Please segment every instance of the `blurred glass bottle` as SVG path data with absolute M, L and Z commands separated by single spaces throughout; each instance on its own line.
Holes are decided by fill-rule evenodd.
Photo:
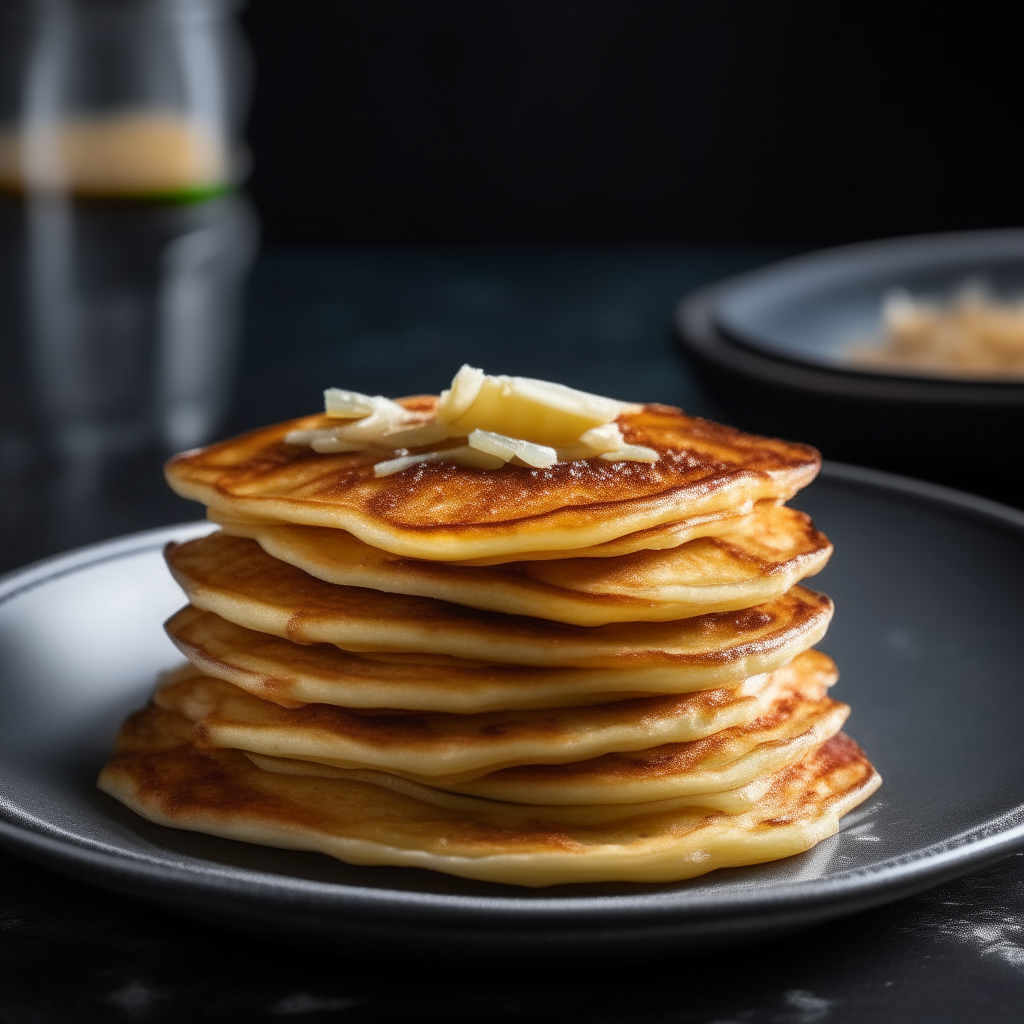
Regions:
M 248 90 L 248 66 L 229 0 L 7 0 L 0 9 L 0 186 L 8 195 L 2 210 L 0 309 L 7 337 L 0 345 L 0 461 L 28 460 L 41 445 L 87 465 L 109 454 L 136 451 L 159 441 L 172 450 L 208 441 L 224 411 L 233 375 L 241 287 L 255 247 L 256 225 L 247 202 L 233 191 L 246 169 L 239 128 Z

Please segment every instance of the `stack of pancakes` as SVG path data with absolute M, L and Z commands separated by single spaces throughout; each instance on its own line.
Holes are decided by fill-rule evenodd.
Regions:
M 832 547 L 805 515 L 782 504 L 815 476 L 820 460 L 812 448 L 740 433 L 662 406 L 643 406 L 618 419 L 627 442 L 656 450 L 655 464 L 584 459 L 539 469 L 510 464 L 492 471 L 434 461 L 378 479 L 369 453 L 324 454 L 283 442 L 286 432 L 322 426 L 323 416 L 275 426 L 171 460 L 167 476 L 177 493 L 204 502 L 221 531 L 166 550 L 167 562 L 191 603 L 167 622 L 168 633 L 190 663 L 162 678 L 150 705 L 127 720 L 100 786 L 152 821 L 273 846 L 322 851 L 351 863 L 419 866 L 472 878 L 531 885 L 586 881 L 666 881 L 797 854 L 837 831 L 839 817 L 868 796 L 881 781 L 859 748 L 839 731 L 850 709 L 826 696 L 837 675 L 831 659 L 810 648 L 823 636 L 833 610 L 829 599 L 798 584 L 824 566 Z M 435 399 L 421 396 L 404 404 L 428 411 Z

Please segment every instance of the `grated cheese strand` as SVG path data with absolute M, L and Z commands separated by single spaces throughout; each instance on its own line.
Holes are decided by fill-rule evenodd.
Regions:
M 440 462 L 448 462 L 473 468 L 488 469 L 497 469 L 504 465 L 507 460 L 479 451 L 468 446 L 405 456 L 375 464 L 374 475 L 379 478 L 391 475 L 421 463 Z
M 470 434 L 468 440 L 469 446 L 480 451 L 485 452 L 508 461 L 516 459 L 528 466 L 535 468 L 548 468 L 558 462 L 558 454 L 555 449 L 497 433 L 477 429 Z
M 598 457 L 610 461 L 628 461 L 648 463 L 653 463 L 658 461 L 660 457 L 657 451 L 649 447 L 636 445 L 628 445 L 617 451 L 604 453 Z

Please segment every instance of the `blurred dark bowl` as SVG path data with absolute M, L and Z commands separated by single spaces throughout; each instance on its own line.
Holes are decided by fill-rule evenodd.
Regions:
M 678 337 L 700 380 L 727 420 L 745 429 L 813 443 L 828 457 L 928 479 L 1024 506 L 1024 382 L 986 381 L 866 372 L 843 364 L 843 347 L 880 329 L 881 301 L 888 290 L 901 286 L 915 295 L 943 296 L 969 281 L 983 281 L 997 297 L 1024 295 L 1024 230 L 930 236 L 857 245 L 789 260 L 695 293 L 680 304 L 674 317 Z

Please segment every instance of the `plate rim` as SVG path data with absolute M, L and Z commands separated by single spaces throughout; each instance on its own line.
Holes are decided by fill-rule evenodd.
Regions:
M 476 934 L 521 932 L 533 926 L 551 930 L 568 924 L 573 932 L 601 925 L 607 930 L 587 936 L 617 942 L 626 931 L 639 929 L 644 933 L 686 932 L 715 923 L 721 928 L 749 929 L 752 922 L 810 922 L 836 916 L 912 894 L 1024 848 L 1024 803 L 992 820 L 947 837 L 916 852 L 889 858 L 874 866 L 849 868 L 826 879 L 803 880 L 774 887 L 700 893 L 691 888 L 604 895 L 566 893 L 546 896 L 553 890 L 524 890 L 510 886 L 508 895 L 428 892 L 320 881 L 210 861 L 188 854 L 189 863 L 128 851 L 111 843 L 74 836 L 24 813 L 0 793 L 0 847 L 80 878 L 168 906 L 220 902 L 225 912 L 245 912 L 241 905 L 253 902 L 271 913 L 286 911 L 319 917 L 351 916 L 334 922 L 340 928 L 353 925 L 353 918 L 372 912 L 381 926 L 474 928 Z M 216 528 L 207 521 L 193 521 L 133 533 L 52 556 L 0 576 L 0 606 L 45 583 L 104 562 L 150 552 L 172 539 L 199 535 Z M 821 478 L 916 499 L 1024 533 L 1024 511 L 944 486 L 860 466 L 825 461 Z

